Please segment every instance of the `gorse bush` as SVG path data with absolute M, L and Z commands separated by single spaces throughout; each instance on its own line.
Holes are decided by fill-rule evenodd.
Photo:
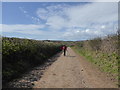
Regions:
M 44 63 L 46 60 L 60 51 L 60 45 L 56 43 L 48 42 L 50 43 L 34 40 L 25 39 L 13 38 L 9 38 L 3 37 L 2 42 L 2 64 L 3 70 L 2 68 L 3 76 L 3 83 L 11 80 L 17 77 L 29 69 L 33 67 Z

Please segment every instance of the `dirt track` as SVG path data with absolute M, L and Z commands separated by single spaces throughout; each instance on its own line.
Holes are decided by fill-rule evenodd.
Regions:
M 58 60 L 53 63 L 50 67 L 47 67 L 49 68 L 45 70 L 44 74 L 40 80 L 35 82 L 34 84 L 35 84 L 34 88 L 116 88 L 117 86 L 112 82 L 110 78 L 106 76 L 106 74 L 100 72 L 97 68 L 87 61 L 82 57 L 78 55 L 70 48 L 68 48 L 67 56 L 63 56 L 63 54 L 58 57 Z

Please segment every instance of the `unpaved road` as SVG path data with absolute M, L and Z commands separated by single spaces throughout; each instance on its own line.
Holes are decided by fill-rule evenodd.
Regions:
M 34 88 L 116 88 L 117 86 L 112 82 L 110 78 L 106 76 L 106 74 L 100 72 L 97 68 L 87 61 L 82 57 L 78 55 L 70 48 L 68 48 L 68 51 L 67 56 L 63 56 L 63 53 L 59 56 L 57 60 L 49 67 L 45 70 L 44 74 L 40 80 L 35 82 L 34 84 L 35 84 Z

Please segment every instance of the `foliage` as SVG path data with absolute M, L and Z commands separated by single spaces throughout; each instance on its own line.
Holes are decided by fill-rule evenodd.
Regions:
M 100 50 L 101 45 L 102 41 L 101 38 L 96 38 L 92 40 L 89 40 L 89 44 L 93 51 L 94 50 Z
M 118 79 L 120 76 L 118 76 L 118 72 L 120 63 L 119 48 L 118 49 L 119 45 L 118 42 L 119 44 L 118 36 L 116 35 L 112 35 L 114 36 L 109 36 L 105 38 L 101 39 L 102 38 L 96 38 L 92 40 L 81 41 L 76 43 L 76 46 L 73 47 L 74 50 L 79 53 L 83 56 L 87 58 L 86 59 L 100 67 L 101 70 L 108 73 L 112 74 L 115 78 L 116 79 Z
M 2 42 L 2 64 L 3 83 L 6 82 L 7 82 L 19 76 L 25 72 L 29 69 L 35 66 L 42 64 L 49 58 L 54 55 L 58 52 L 60 51 L 60 45 L 56 43 L 52 43 L 51 41 L 51 43 L 34 40 L 24 39 L 15 38 L 11 38 L 3 37 Z

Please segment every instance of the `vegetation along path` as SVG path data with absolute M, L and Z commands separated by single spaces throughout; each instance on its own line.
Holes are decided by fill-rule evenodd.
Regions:
M 43 75 L 41 79 L 35 82 L 34 83 L 34 88 L 115 88 L 117 87 L 106 74 L 102 73 L 101 72 L 101 71 L 89 62 L 85 60 L 82 56 L 77 55 L 69 46 L 68 48 L 67 55 L 65 56 L 63 56 L 63 52 L 58 58 L 50 67 L 45 70 Z

